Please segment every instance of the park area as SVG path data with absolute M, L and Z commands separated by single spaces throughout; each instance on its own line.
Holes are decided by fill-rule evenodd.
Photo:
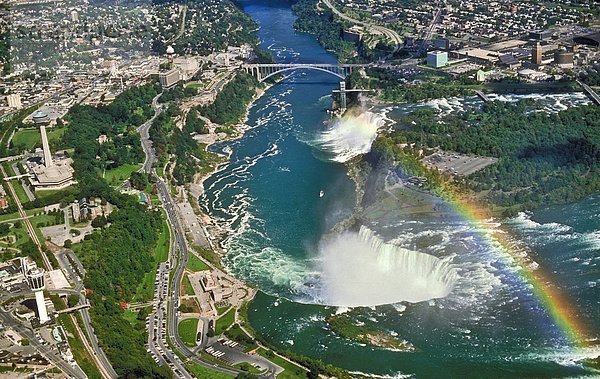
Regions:
M 178 327 L 178 332 L 181 338 L 185 345 L 190 346 L 196 346 L 196 340 L 198 324 L 198 318 L 189 318 L 183 320 L 179 322 Z
M 12 145 L 18 148 L 19 151 L 29 151 L 33 150 L 37 147 L 41 147 L 41 136 L 38 128 L 19 129 L 12 138 Z M 51 128 L 47 129 L 47 133 L 49 144 L 52 146 L 60 141 L 66 130 L 66 127 L 60 128 Z

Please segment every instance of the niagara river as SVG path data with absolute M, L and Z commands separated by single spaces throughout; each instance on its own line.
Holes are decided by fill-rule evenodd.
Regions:
M 599 374 L 583 363 L 600 355 L 600 348 L 596 345 L 600 332 L 600 196 L 593 196 L 578 203 L 521 214 L 498 225 L 496 221 L 476 223 L 457 210 L 456 206 L 432 195 L 415 191 L 407 193 L 402 172 L 386 172 L 370 202 L 362 201 L 347 166 L 369 152 L 378 132 L 388 127 L 395 113 L 410 111 L 411 106 L 370 109 L 342 120 L 330 121 L 331 92 L 339 86 L 339 77 L 311 70 L 293 72 L 268 89 L 250 108 L 245 133 L 238 139 L 215 144 L 209 148 L 230 158 L 204 181 L 199 204 L 222 234 L 223 262 L 229 272 L 260 289 L 249 308 L 249 323 L 263 338 L 280 349 L 315 358 L 354 372 L 386 377 L 568 377 Z M 259 25 L 260 46 L 271 53 L 278 63 L 336 63 L 336 58 L 324 50 L 311 36 L 293 30 L 295 17 L 287 3 L 274 1 L 241 1 L 241 6 Z M 519 262 L 491 238 L 494 233 L 504 233 L 508 229 L 516 251 L 522 243 L 536 254 L 529 259 L 549 274 L 552 286 L 561 287 L 588 326 L 588 347 L 576 346 L 556 319 L 553 308 L 540 300 L 535 288 L 523 275 Z M 338 336 L 327 323 L 329 317 L 349 315 L 355 324 L 411 344 L 407 350 L 374 346 Z M 445 112 L 477 102 L 474 98 L 421 104 Z M 558 107 L 587 101 L 571 95 L 567 101 L 554 94 L 548 107 Z M 364 207 L 360 225 L 341 228 L 359 206 Z M 412 203 L 417 212 L 405 212 L 398 204 Z

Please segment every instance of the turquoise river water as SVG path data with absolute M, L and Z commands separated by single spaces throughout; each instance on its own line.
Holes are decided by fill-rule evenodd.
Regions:
M 270 89 L 252 105 L 247 123 L 251 128 L 240 139 L 216 145 L 212 149 L 230 154 L 230 161 L 204 182 L 205 192 L 200 201 L 203 208 L 228 234 L 222 245 L 227 252 L 224 262 L 231 272 L 261 289 L 250 307 L 250 321 L 253 327 L 274 345 L 354 371 L 388 377 L 558 377 L 591 376 L 600 374 L 582 363 L 584 359 L 600 355 L 598 347 L 574 348 L 513 267 L 484 238 L 486 231 L 478 229 L 457 214 L 442 218 L 409 216 L 368 220 L 359 232 L 349 232 L 325 241 L 333 226 L 351 215 L 356 201 L 355 187 L 342 161 L 366 151 L 384 115 L 391 118 L 411 107 L 384 108 L 344 128 L 323 129 L 332 101 L 330 95 L 340 79 L 317 71 L 295 72 Z M 526 213 L 505 222 L 515 236 L 536 252 L 536 261 L 568 295 L 590 326 L 592 343 L 600 334 L 600 196 L 593 196 L 578 203 Z M 337 59 L 322 49 L 311 36 L 293 31 L 294 14 L 285 2 L 242 1 L 243 9 L 260 24 L 261 46 L 270 51 L 278 62 L 334 63 Z M 355 321 L 409 342 L 417 349 L 410 352 L 371 347 L 340 338 L 328 328 L 325 318 L 363 304 L 352 312 Z M 574 94 L 565 98 L 555 95 L 547 99 L 549 110 L 586 103 L 586 99 Z M 476 98 L 422 104 L 447 112 L 476 102 Z

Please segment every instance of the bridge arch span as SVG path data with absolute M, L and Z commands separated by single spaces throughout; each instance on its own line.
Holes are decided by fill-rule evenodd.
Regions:
M 275 75 L 290 71 L 304 69 L 324 72 L 335 76 L 341 79 L 345 79 L 353 70 L 359 68 L 366 67 L 369 65 L 355 64 L 324 64 L 320 63 L 316 64 L 298 63 L 289 63 L 285 64 L 245 64 L 240 67 L 253 76 L 261 82 Z
M 317 67 L 309 66 L 303 67 L 290 67 L 279 69 L 277 71 L 270 73 L 263 77 L 262 76 L 259 78 L 259 82 L 262 82 L 269 78 L 281 73 L 298 70 L 314 70 L 324 72 L 335 76 L 343 80 L 347 76 L 341 73 L 335 72 L 326 68 Z

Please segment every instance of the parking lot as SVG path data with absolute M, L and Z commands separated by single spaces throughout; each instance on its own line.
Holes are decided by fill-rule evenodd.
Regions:
M 452 176 L 457 176 L 461 177 L 470 175 L 484 168 L 497 162 L 498 158 L 489 157 L 469 156 L 456 153 L 438 151 L 422 159 L 422 162 L 429 167 L 437 169 L 442 172 Z
M 222 338 L 211 344 L 204 349 L 205 352 L 231 366 L 244 362 L 248 363 L 257 369 L 264 372 L 269 372 L 275 375 L 283 371 L 283 369 L 262 357 L 258 355 L 252 355 L 244 353 L 245 346 L 226 338 Z

